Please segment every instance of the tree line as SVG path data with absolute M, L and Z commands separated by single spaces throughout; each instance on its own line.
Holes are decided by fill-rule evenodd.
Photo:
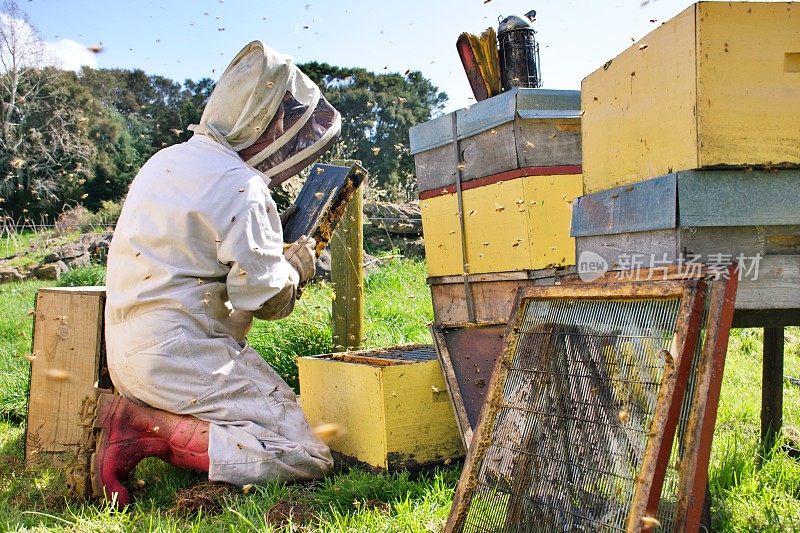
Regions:
M 24 31 L 19 21 L 34 27 L 15 3 L 6 1 L 0 9 L 0 47 L 0 217 L 21 221 L 51 220 L 66 207 L 81 205 L 95 211 L 105 201 L 122 200 L 133 177 L 147 158 L 164 147 L 187 140 L 192 134 L 186 126 L 198 122 L 215 82 L 210 79 L 176 81 L 160 75 L 150 75 L 141 70 L 82 68 L 79 72 L 65 71 L 45 64 L 43 42 L 34 32 Z M 342 113 L 343 134 L 333 149 L 336 157 L 361 160 L 370 173 L 372 186 L 382 190 L 389 200 L 413 198 L 415 190 L 414 165 L 408 149 L 408 127 L 426 120 L 442 110 L 447 97 L 419 72 L 374 73 L 362 68 L 345 68 L 313 62 L 299 65 L 320 87 L 330 102 Z

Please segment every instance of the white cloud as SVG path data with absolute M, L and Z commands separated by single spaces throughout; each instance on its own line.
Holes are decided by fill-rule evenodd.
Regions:
M 0 29 L 12 36 L 19 47 L 17 54 L 17 62 L 26 65 L 51 65 L 67 70 L 78 71 L 84 64 L 96 69 L 97 63 L 96 55 L 84 45 L 71 39 L 63 39 L 56 42 L 43 41 L 29 23 L 21 19 L 12 18 L 5 14 L 0 14 Z M 4 70 L 3 65 L 10 65 L 10 57 L 7 49 L 3 46 L 0 50 L 0 71 Z
M 53 43 L 49 42 L 44 43 L 52 64 L 66 70 L 78 71 L 84 65 L 94 68 L 97 68 L 97 63 L 96 54 L 87 49 L 87 46 L 73 40 L 67 39 L 63 39 Z

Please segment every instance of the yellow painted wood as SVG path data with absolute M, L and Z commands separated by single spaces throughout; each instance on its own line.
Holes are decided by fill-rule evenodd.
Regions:
M 299 357 L 298 364 L 302 408 L 312 428 L 324 423 L 334 423 L 343 427 L 347 433 L 329 444 L 332 450 L 379 468 L 387 468 L 386 437 L 385 427 L 387 414 L 383 408 L 382 369 L 368 365 L 339 362 L 323 358 Z
M 575 264 L 575 241 L 570 235 L 570 228 L 573 201 L 583 193 L 583 180 L 581 175 L 564 175 L 562 176 L 540 176 L 524 178 L 523 183 L 528 217 L 527 224 L 532 269 L 540 269 Z
M 699 167 L 723 164 L 741 165 L 790 162 L 800 163 L 800 74 L 785 63 L 788 55 L 800 53 L 800 3 L 701 2 L 698 6 L 698 93 Z
M 572 201 L 583 193 L 582 175 L 558 175 L 554 176 L 529 176 L 496 183 L 463 191 L 463 200 L 468 261 L 470 274 L 540 269 L 574 264 L 574 240 L 569 236 Z M 427 263 L 430 276 L 462 275 L 461 244 L 455 194 L 449 194 L 421 201 Z
M 767 165 L 785 163 L 800 164 L 800 40 L 800 4 L 780 2 L 702 2 L 690 7 L 640 40 L 614 59 L 584 79 L 582 84 L 584 180 L 586 194 L 658 176 L 674 171 L 721 165 Z
M 335 423 L 345 428 L 346 435 L 329 443 L 332 450 L 354 459 L 382 469 L 412 466 L 463 456 L 463 448 L 441 369 L 437 360 L 406 364 L 383 366 L 337 361 L 326 358 L 300 357 L 298 362 L 302 407 L 312 427 L 325 423 Z
M 429 274 L 431 276 L 458 274 L 463 273 L 463 266 L 461 248 L 461 236 L 456 195 L 451 193 L 426 200 L 421 200 L 421 212 L 424 235 L 425 250 Z
M 467 257 L 470 273 L 479 273 L 530 269 L 531 260 L 527 241 L 528 234 L 523 182 L 524 178 L 519 178 L 472 189 L 463 192 L 463 202 L 467 248 Z
M 697 126 L 694 114 L 696 99 L 695 59 L 696 55 L 694 7 L 690 7 L 652 32 L 583 80 L 581 96 L 584 114 L 582 118 L 584 191 L 590 193 L 668 173 L 670 168 L 695 168 L 697 164 L 696 144 Z
M 455 421 L 455 417 L 440 365 L 437 359 L 408 365 L 397 365 L 385 367 L 383 373 L 383 384 L 384 402 L 386 413 L 386 433 L 387 451 L 395 466 L 401 466 L 405 463 L 414 464 L 430 463 L 463 456 L 464 452 L 460 434 Z

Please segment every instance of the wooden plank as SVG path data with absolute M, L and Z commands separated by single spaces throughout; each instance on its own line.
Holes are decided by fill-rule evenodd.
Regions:
M 471 284 L 475 303 L 476 319 L 478 323 L 487 323 L 508 322 L 518 288 L 536 285 L 534 280 L 515 280 L 513 281 L 481 282 Z M 431 285 L 431 291 L 435 321 L 443 326 L 462 325 L 469 321 L 463 284 Z
M 334 290 L 335 298 L 332 303 L 332 338 L 334 351 L 361 347 L 364 341 L 364 292 L 363 247 L 363 185 L 356 188 L 345 208 L 339 225 L 333 235 L 331 246 L 331 283 Z
M 522 182 L 527 216 L 528 238 L 530 245 L 530 260 L 527 268 L 538 270 L 575 265 L 575 240 L 568 235 L 574 200 L 582 194 L 583 183 L 581 175 L 563 175 L 561 176 L 537 176 L 525 178 Z
M 335 353 L 330 355 L 330 359 L 345 362 L 361 364 L 369 364 L 375 366 L 390 366 L 400 364 L 410 364 L 416 362 L 412 360 L 398 359 L 391 359 L 344 353 Z
M 787 326 L 795 326 L 800 325 L 800 303 L 797 308 L 760 310 L 758 309 L 739 309 L 735 311 L 733 323 L 734 328 L 770 327 Z
M 784 327 L 765 327 L 763 339 L 762 390 L 761 415 L 761 441 L 762 453 L 767 454 L 771 451 L 780 434 L 782 425 L 783 403 L 784 338 Z
M 459 149 L 461 156 L 460 164 L 464 165 L 462 172 L 462 180 L 467 181 L 478 178 L 499 173 L 519 167 L 514 139 L 514 123 L 509 121 L 468 137 L 459 140 Z M 435 188 L 441 185 L 437 183 Z
M 569 166 L 530 166 L 518 168 L 492 175 L 474 179 L 461 184 L 462 191 L 481 187 L 502 181 L 507 181 L 528 176 L 551 176 L 562 175 L 581 174 L 581 165 L 571 165 Z M 449 185 L 439 189 L 424 191 L 420 191 L 419 196 L 420 200 L 426 200 L 437 196 L 456 193 L 456 185 Z
M 297 361 L 302 408 L 311 426 L 315 427 L 325 423 L 334 423 L 344 428 L 347 433 L 329 444 L 332 450 L 381 469 L 387 469 L 386 417 L 390 415 L 383 408 L 382 375 L 386 367 L 344 363 L 316 357 L 299 357 Z
M 742 226 L 738 227 L 695 227 L 632 233 L 578 237 L 576 245 L 578 254 L 591 251 L 598 254 L 609 263 L 608 269 L 614 270 L 622 264 L 631 264 L 632 256 L 636 256 L 638 262 L 649 262 L 652 258 L 660 262 L 665 256 L 669 262 L 674 262 L 677 255 L 682 253 L 685 260 L 690 260 L 694 256 L 700 255 L 703 261 L 716 257 L 722 259 L 735 259 L 741 255 L 746 259 L 755 258 L 758 254 L 762 256 L 785 256 L 800 255 L 800 226 Z
M 673 170 L 697 167 L 697 124 L 694 112 L 697 99 L 696 78 L 695 7 L 691 6 L 641 39 L 619 55 L 585 78 L 582 83 L 582 110 L 584 183 L 587 194 L 667 174 Z
M 607 264 L 608 270 L 616 270 L 622 268 L 647 267 L 651 261 L 651 257 L 667 263 L 675 263 L 680 253 L 678 233 L 675 229 L 666 229 L 631 233 L 626 233 L 611 235 L 601 235 L 576 238 L 576 252 L 578 260 L 578 270 L 581 271 L 583 261 L 593 259 L 590 253 L 599 255 Z
M 741 280 L 737 294 L 736 309 L 768 310 L 773 309 L 794 309 L 800 307 L 800 256 L 794 255 L 770 255 L 765 257 L 759 262 L 757 279 L 753 279 L 747 275 Z
M 478 282 L 499 281 L 524 280 L 533 280 L 543 278 L 552 278 L 556 276 L 574 273 L 574 266 L 567 266 L 569 267 L 518 271 L 472 274 L 468 276 L 468 281 L 472 283 Z M 464 276 L 459 275 L 457 276 L 440 276 L 427 278 L 427 285 L 433 285 L 459 283 L 464 283 Z
M 387 466 L 392 469 L 410 468 L 420 465 L 458 459 L 464 456 L 464 449 L 442 371 L 438 359 L 401 366 L 386 367 L 382 374 L 383 405 L 386 413 Z M 366 406 L 366 415 L 372 406 Z
M 709 285 L 706 325 L 702 353 L 693 369 L 694 383 L 688 422 L 685 431 L 680 437 L 684 452 L 680 459 L 676 509 L 674 516 L 673 531 L 699 531 L 703 520 L 707 527 L 711 521 L 700 518 L 710 509 L 705 504 L 710 505 L 707 484 L 709 463 L 731 325 L 734 312 L 734 304 L 738 281 L 738 276 L 732 264 L 726 279 L 712 281 Z
M 701 255 L 705 257 L 714 256 L 721 254 L 722 257 L 735 258 L 740 254 L 746 257 L 754 257 L 758 254 L 766 255 L 766 226 L 744 226 L 742 227 L 701 227 L 679 228 L 678 233 L 679 247 L 686 257 L 693 255 Z
M 674 173 L 660 177 L 582 196 L 576 200 L 573 210 L 571 233 L 572 237 L 647 231 L 677 227 L 677 178 Z
M 662 267 L 669 263 L 674 263 L 684 250 L 684 261 L 692 260 L 688 253 L 703 253 L 697 261 L 707 262 L 719 253 L 722 260 L 736 259 L 739 253 L 744 254 L 743 276 L 737 292 L 736 310 L 790 310 L 800 308 L 800 255 L 795 254 L 755 256 L 765 247 L 759 240 L 759 228 L 752 228 L 745 232 L 734 229 L 712 228 L 693 229 L 682 228 L 678 230 L 660 230 L 627 234 L 580 237 L 576 239 L 579 272 L 587 272 L 583 262 L 599 258 L 606 263 L 608 271 L 645 268 L 656 262 L 655 266 Z
M 515 143 L 518 161 L 520 166 L 558 166 L 581 165 L 582 160 L 581 145 L 581 132 L 580 119 L 567 119 L 527 120 L 518 116 L 515 120 Z
M 732 165 L 800 163 L 800 76 L 785 64 L 786 54 L 800 52 L 797 39 L 800 34 L 800 4 L 787 2 L 700 2 L 698 6 L 697 88 L 699 167 L 723 164 Z
M 745 226 L 768 225 L 800 225 L 800 212 L 797 208 L 797 200 L 800 196 L 800 170 L 788 169 L 776 171 L 716 170 L 678 172 L 678 209 L 680 226 Z
M 446 145 L 434 148 L 418 153 L 414 155 L 416 177 L 418 190 L 422 192 L 452 185 L 455 181 L 456 172 L 456 168 L 460 163 L 456 157 L 450 142 Z
M 103 333 L 103 312 L 106 294 L 102 287 L 94 288 L 53 288 L 40 290 L 36 300 L 31 375 L 26 442 L 26 462 L 32 462 L 46 453 L 76 451 L 83 438 L 83 429 L 76 424 L 84 398 L 93 395 L 95 383 L 98 379 Z
M 421 213 L 424 237 L 425 254 L 429 276 L 443 276 L 463 273 L 463 267 L 461 249 L 461 230 L 457 200 L 455 195 L 447 195 L 420 201 Z

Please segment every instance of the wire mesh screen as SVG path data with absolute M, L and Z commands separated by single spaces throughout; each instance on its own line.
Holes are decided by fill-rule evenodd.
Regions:
M 652 299 L 530 299 L 523 302 L 508 367 L 491 433 L 481 433 L 492 439 L 476 466 L 476 485 L 470 493 L 465 520 L 455 529 L 467 532 L 504 531 L 617 531 L 625 529 L 665 370 L 665 357 L 672 346 L 681 297 Z

